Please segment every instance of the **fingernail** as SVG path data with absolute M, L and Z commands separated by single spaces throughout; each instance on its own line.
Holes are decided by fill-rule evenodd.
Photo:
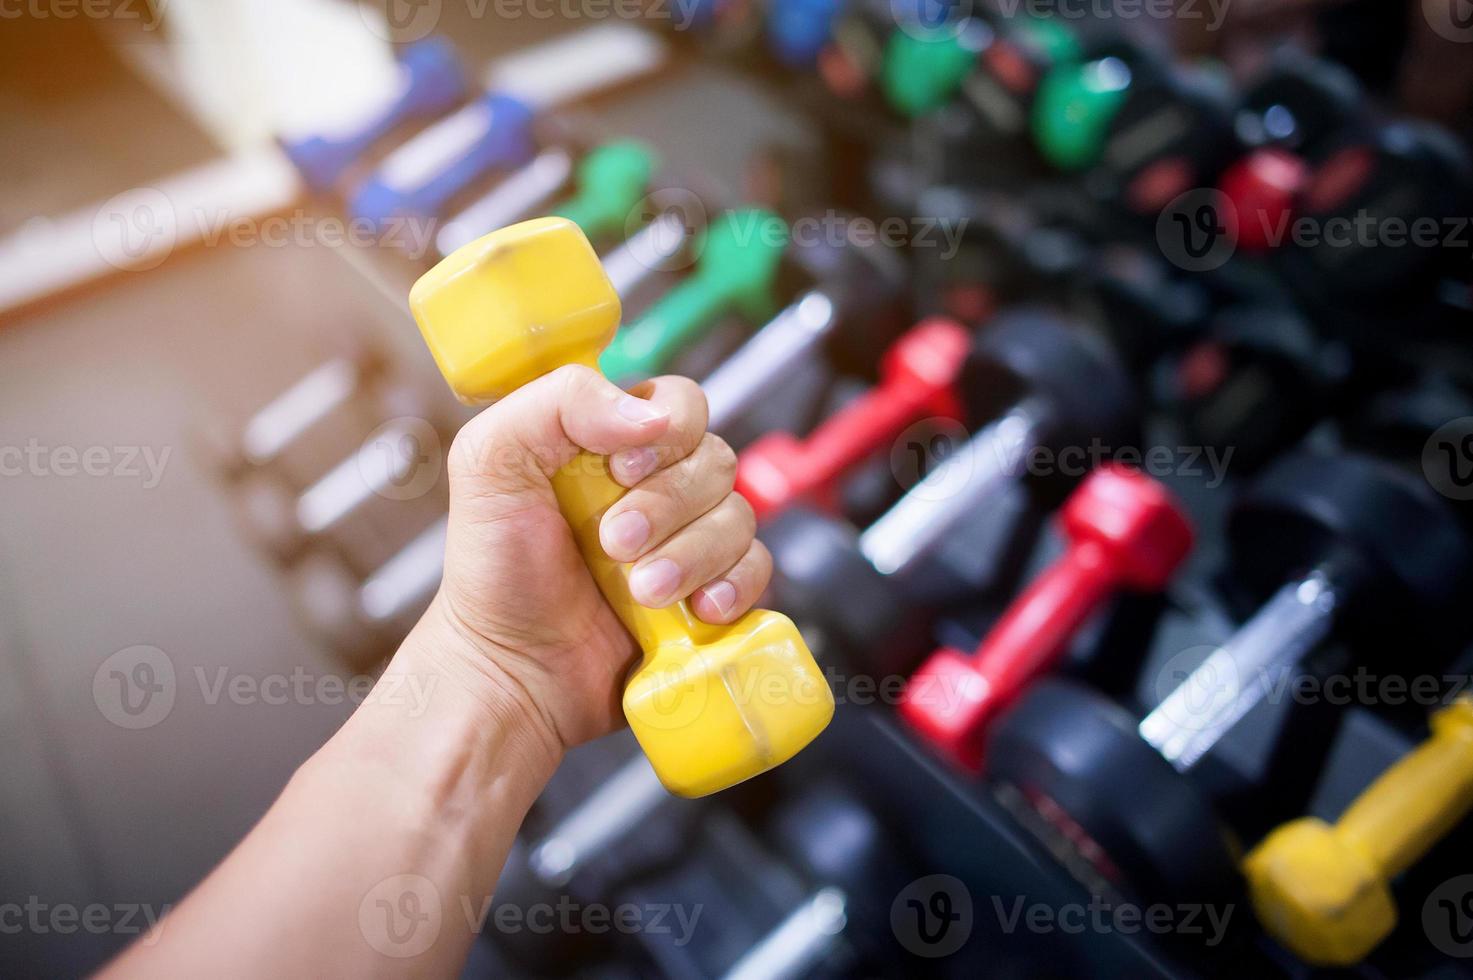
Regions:
M 603 535 L 605 546 L 611 557 L 618 558 L 635 554 L 650 536 L 651 528 L 649 521 L 641 512 L 632 510 L 617 514 L 605 521 L 603 527 Z
M 624 395 L 617 401 L 616 408 L 619 415 L 626 420 L 641 424 L 648 424 L 668 416 L 669 411 L 646 400 L 629 395 Z
M 647 476 L 655 469 L 659 458 L 653 448 L 645 447 L 643 448 L 621 450 L 612 457 L 610 464 L 616 476 L 626 483 L 635 483 Z
M 702 596 L 713 606 L 721 617 L 727 616 L 734 607 L 737 600 L 737 591 L 734 585 L 728 581 L 722 580 L 706 586 L 701 592 Z
M 645 565 L 639 566 L 630 575 L 630 589 L 636 599 L 646 605 L 658 605 L 666 602 L 673 597 L 680 583 L 681 575 L 679 567 L 672 561 L 667 559 L 658 559 Z

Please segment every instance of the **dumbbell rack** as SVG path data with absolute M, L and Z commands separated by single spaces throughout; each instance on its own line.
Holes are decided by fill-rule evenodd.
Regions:
M 1018 801 L 950 769 L 902 729 L 884 708 L 842 708 L 831 729 L 803 757 L 743 793 L 741 819 L 753 798 L 759 802 L 790 792 L 821 775 L 840 773 L 892 827 L 900 829 L 931 871 L 953 875 L 964 881 L 974 900 L 975 931 L 968 951 L 936 964 L 939 975 L 977 975 L 977 971 L 1068 972 L 1074 975 L 1186 977 L 1203 974 L 1239 975 L 1250 970 L 1296 976 L 1306 972 L 1255 930 L 1246 904 L 1237 910 L 1238 925 L 1228 947 L 1207 951 L 1189 941 L 1114 930 L 1073 936 L 1052 932 L 1007 931 L 1000 925 L 995 900 L 1007 903 L 1017 896 L 1052 909 L 1088 905 L 1102 891 L 1109 902 L 1129 901 L 1067 859 L 1065 851 Z M 410 363 L 426 385 L 439 387 L 400 300 L 424 266 L 396 254 L 338 253 L 386 301 L 375 333 Z M 1375 773 L 1389 743 L 1404 749 L 1410 737 L 1392 725 L 1352 730 L 1338 768 L 1328 772 L 1326 783 L 1354 785 Z M 558 779 L 595 783 L 607 760 L 573 759 Z M 1383 750 L 1361 754 L 1354 750 L 1357 737 Z M 1177 609 L 1204 613 L 1202 607 L 1177 599 Z M 942 628 L 975 633 L 974 622 Z M 1378 966 L 1366 966 L 1361 975 L 1375 976 Z M 719 360 L 720 347 L 705 356 Z M 1196 585 L 1207 591 L 1199 571 Z M 699 354 L 687 364 L 702 364 Z M 1404 917 L 1416 919 L 1410 906 Z

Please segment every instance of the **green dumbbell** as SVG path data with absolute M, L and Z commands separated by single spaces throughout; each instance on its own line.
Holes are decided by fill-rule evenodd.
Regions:
M 1046 159 L 1062 171 L 1078 171 L 1093 165 L 1101 155 L 1110 126 L 1124 103 L 1132 80 L 1130 68 L 1119 58 L 1110 57 L 1094 60 L 1081 65 L 1061 65 L 1050 72 L 1043 80 L 1034 106 L 1033 125 L 1035 141 Z
M 599 360 L 604 373 L 616 381 L 658 374 L 670 360 L 730 311 L 754 322 L 765 322 L 776 310 L 774 288 L 781 259 L 788 245 L 789 231 L 785 222 L 775 214 L 757 208 L 729 211 L 712 224 L 697 246 L 698 266 L 687 278 L 654 304 L 642 317 L 621 330 Z
M 587 236 L 593 239 L 622 232 L 629 215 L 647 193 L 657 166 L 655 155 L 643 144 L 633 141 L 618 141 L 602 145 L 589 153 L 580 164 L 577 171 L 577 192 L 551 213 L 579 224 Z
M 1034 18 L 994 24 L 975 19 L 954 31 L 929 32 L 897 29 L 887 40 L 881 79 L 885 97 L 892 108 L 911 119 L 943 107 L 964 88 L 974 69 L 992 76 L 988 91 L 1013 99 L 1027 100 L 1033 93 L 1029 71 L 1016 71 L 1024 61 L 1038 71 L 1081 58 L 1080 42 L 1071 28 L 1054 19 Z

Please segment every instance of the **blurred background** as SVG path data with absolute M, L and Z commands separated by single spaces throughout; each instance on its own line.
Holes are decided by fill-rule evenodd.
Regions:
M 1252 607 L 1221 581 L 1228 502 L 1270 461 L 1299 444 L 1375 450 L 1420 472 L 1427 433 L 1459 417 L 1472 372 L 1467 145 L 1473 134 L 1473 12 L 1464 0 L 1178 0 L 1154 4 L 645 0 L 22 0 L 0 4 L 0 614 L 0 723 L 7 752 L 0 788 L 0 973 L 66 977 L 95 969 L 189 891 L 262 814 L 291 773 L 341 724 L 437 585 L 445 500 L 442 457 L 467 412 L 446 390 L 406 310 L 408 287 L 444 253 L 503 224 L 556 209 L 575 215 L 608 258 L 633 323 L 679 286 L 702 277 L 716 312 L 681 345 L 625 354 L 624 377 L 669 370 L 709 379 L 761 325 L 813 289 L 865 327 L 825 354 L 722 382 L 722 433 L 740 449 L 771 429 L 805 433 L 876 381 L 895 323 L 945 316 L 972 329 L 1017 302 L 1051 302 L 1087 319 L 1127 362 L 1159 445 L 1192 446 L 1227 472 L 1166 476 L 1198 527 L 1198 550 L 1166 604 L 1095 618 L 1069 650 L 1070 669 L 1122 703 L 1151 707 L 1165 660 L 1219 645 Z M 1231 956 L 1197 937 L 1100 928 L 1075 935 L 1006 925 L 1016 895 L 1056 911 L 1106 895 L 1163 896 L 1129 871 L 1107 874 L 1031 823 L 1029 804 L 982 782 L 855 691 L 804 765 L 703 805 L 657 799 L 627 734 L 576 752 L 533 816 L 499 903 L 701 908 L 691 933 L 490 935 L 466 975 L 764 976 L 1195 975 L 1232 968 L 1303 974 L 1305 966 L 1256 930 L 1241 894 Z M 1030 492 L 986 505 L 1032 519 L 951 532 L 979 561 L 943 556 L 916 578 L 929 615 L 921 626 L 877 600 L 860 627 L 801 617 L 824 664 L 845 664 L 847 636 L 884 626 L 923 646 L 975 647 L 1019 589 L 1065 547 L 1045 520 L 1062 498 Z M 1268 777 L 1293 706 L 1273 705 L 1253 736 L 1224 752 L 1235 794 L 1276 815 L 1337 814 L 1354 794 L 1425 735 L 1423 708 L 1314 715 L 1327 747 L 1291 794 Z M 1252 236 L 1245 199 L 1215 179 L 1239 153 L 1264 146 L 1303 157 L 1251 186 L 1253 212 L 1463 217 L 1463 244 L 1387 251 L 1301 247 L 1284 264 Z M 1057 47 L 1005 42 L 1042 21 L 1078 34 L 1089 58 L 1131 67 L 1134 121 L 1094 125 L 1098 87 L 1067 104 L 1034 144 L 987 107 L 1030 111 L 1038 74 L 1067 60 Z M 806 495 L 859 527 L 881 516 L 968 435 L 939 407 L 881 439 L 844 489 Z M 787 220 L 794 241 L 763 284 L 723 284 L 717 217 L 758 208 Z M 1210 189 L 1240 206 L 1228 256 L 1168 240 L 1172 207 Z M 1411 925 L 1364 975 L 1463 975 L 1468 949 L 1451 956 L 1411 909 Z M 850 570 L 810 584 L 780 570 L 777 608 L 805 610 L 819 593 L 870 601 Z M 1088 156 L 1091 140 L 1118 148 L 1176 124 L 1168 168 Z M 590 800 L 616 816 L 597 833 L 566 819 Z M 878 232 L 886 257 L 855 260 L 855 227 Z M 1439 665 L 1458 664 L 1465 637 L 1438 635 Z M 908 29 L 921 39 L 912 61 L 882 52 Z M 1205 136 L 1203 104 L 1225 106 L 1223 132 Z M 908 674 L 915 656 L 848 675 Z M 827 543 L 793 538 L 793 555 L 830 556 Z M 1236 826 L 1248 844 L 1268 826 L 1256 816 Z M 1185 107 L 1174 121 L 1146 114 L 1166 103 Z M 946 934 L 966 905 L 963 940 Z

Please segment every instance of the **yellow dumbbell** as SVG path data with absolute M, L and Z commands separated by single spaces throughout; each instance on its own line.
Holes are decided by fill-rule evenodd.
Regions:
M 626 717 L 661 781 L 675 794 L 692 797 L 714 793 L 789 760 L 827 726 L 835 708 L 829 688 L 795 626 L 786 616 L 755 609 L 730 626 L 712 626 L 697 619 L 683 602 L 666 609 L 649 609 L 633 601 L 628 586 L 629 567 L 607 558 L 597 536 L 600 518 L 626 491 L 608 475 L 606 459 L 582 454 L 553 477 L 553 488 L 593 579 L 645 655 L 627 683 L 622 702 Z M 410 306 L 442 373 L 457 396 L 469 403 L 492 401 L 567 363 L 596 367 L 600 353 L 614 336 L 621 318 L 620 302 L 582 230 L 564 218 L 543 218 L 503 229 L 457 250 L 419 280 L 411 291 Z
M 1460 699 L 1431 717 L 1432 736 L 1382 775 L 1353 802 L 1334 826 L 1313 818 L 1297 819 L 1271 832 L 1243 861 L 1255 910 L 1265 928 L 1308 964 L 1346 966 L 1359 962 L 1394 929 L 1397 917 L 1389 882 L 1424 854 L 1473 807 L 1473 700 Z

